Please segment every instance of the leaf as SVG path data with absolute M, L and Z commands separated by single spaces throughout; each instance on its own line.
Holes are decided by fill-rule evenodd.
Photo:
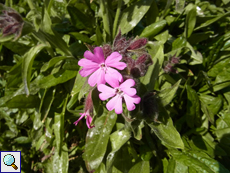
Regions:
M 119 149 L 129 140 L 131 136 L 130 132 L 126 129 L 122 130 L 119 130 L 110 135 L 110 139 L 112 147 L 112 151 L 108 154 L 106 161 L 106 168 L 107 172 L 111 172 L 111 171 L 115 157 L 114 156 Z
M 79 69 L 78 60 L 77 60 L 73 58 L 69 58 L 64 60 L 63 69 L 68 70 L 78 71 Z
M 195 27 L 195 31 L 208 26 L 213 23 L 220 20 L 220 19 L 229 15 L 230 14 L 230 10 L 229 12 L 219 15 L 216 17 L 212 19 L 208 20 L 207 21 L 203 23 L 199 26 L 196 28 Z
M 146 173 L 150 173 L 150 168 L 149 161 L 142 161 L 138 163 L 133 166 L 129 171 L 129 173 L 143 173 L 141 172 Z
M 199 127 L 201 124 L 201 119 L 200 108 L 200 104 L 198 96 L 195 90 L 191 88 L 191 86 L 190 85 L 186 85 L 187 95 L 187 108 L 186 117 L 186 121 L 189 127 L 193 128 L 195 127 Z
M 171 102 L 174 97 L 174 95 L 175 95 L 178 88 L 180 84 L 181 80 L 178 81 L 178 82 L 174 84 L 171 88 L 163 89 L 165 90 L 160 91 L 158 95 L 161 100 L 161 102 L 162 106 L 166 106 L 167 105 Z
M 185 26 L 186 24 L 185 31 L 186 38 L 189 38 L 191 35 L 195 26 L 196 22 L 196 7 L 194 4 L 193 6 L 189 11 L 186 17 Z
M 74 26 L 79 29 L 85 29 L 86 27 L 91 28 L 92 28 L 92 20 L 89 19 L 88 16 L 87 16 L 75 7 L 67 6 L 67 10 L 68 10 L 70 17 L 71 15 L 71 20 Z
M 68 153 L 68 149 L 66 144 L 64 144 L 62 148 L 61 156 L 60 154 L 59 156 L 58 151 L 56 151 L 53 157 L 53 161 L 52 165 L 49 165 L 52 166 L 53 170 L 53 173 L 68 173 L 69 161 Z
M 140 36 L 141 37 L 145 37 L 150 38 L 154 36 L 160 32 L 166 25 L 167 24 L 166 20 L 162 20 L 160 21 L 159 21 L 150 25 L 146 27 L 145 28 L 142 32 Z
M 95 120 L 95 127 L 91 129 L 89 129 L 86 138 L 85 152 L 84 155 L 86 164 L 88 171 L 94 170 L 98 168 L 102 161 L 104 157 L 109 139 L 109 137 L 113 127 L 115 124 L 117 117 L 117 115 L 113 112 L 104 111 L 104 114 Z
M 192 59 L 191 60 L 189 63 L 189 65 L 191 65 L 202 64 L 203 62 L 203 57 L 201 53 L 197 51 L 195 51 L 191 45 L 187 42 L 186 45 L 186 47 L 190 49 L 192 53 L 191 56 Z
M 121 30 L 122 34 L 126 34 L 127 33 L 135 27 L 138 23 L 144 16 L 149 9 L 153 0 L 147 0 L 143 1 L 140 1 L 135 3 L 131 5 L 123 11 L 122 10 L 122 15 L 121 17 L 119 26 Z
M 145 87 L 150 91 L 154 89 L 155 83 L 158 77 L 160 70 L 161 67 L 163 63 L 164 58 L 163 47 L 161 44 L 155 44 L 151 42 L 150 41 L 149 48 L 150 46 L 149 53 L 151 56 L 154 64 L 148 67 L 148 70 L 145 76 L 141 77 L 140 79 L 143 84 L 147 86 Z M 153 52 L 156 51 L 158 52 Z
M 209 121 L 213 124 L 215 121 L 215 117 L 214 117 L 219 111 L 222 106 L 222 98 L 219 94 L 218 97 L 209 96 L 209 95 L 200 94 L 199 98 L 202 104 L 201 103 L 202 107 L 202 110 L 207 117 L 208 115 Z
M 92 44 L 93 42 L 89 37 L 83 34 L 76 32 L 70 32 L 69 34 L 73 36 L 75 39 L 80 40 L 85 43 L 87 43 Z
M 75 77 L 76 76 L 78 71 L 66 70 L 63 69 L 58 72 L 54 74 L 49 75 L 45 77 L 43 77 L 36 81 L 38 87 L 43 88 L 49 88 L 53 86 L 55 86 L 61 83 L 63 83 Z
M 55 57 L 53 58 L 42 66 L 41 68 L 41 72 L 45 72 L 47 70 L 51 67 L 52 67 L 57 63 L 60 61 L 65 59 L 69 57 L 63 56 L 59 56 L 61 57 Z
M 185 0 L 176 0 L 176 4 L 175 8 L 178 13 L 182 13 L 184 9 L 185 4 Z
M 19 144 L 24 144 L 31 143 L 31 140 L 26 136 L 21 136 L 16 138 L 15 137 L 14 142 L 15 142 Z
M 53 126 L 54 132 L 56 143 L 56 149 L 60 157 L 62 154 L 62 150 L 64 134 L 64 119 L 66 107 L 68 99 L 68 94 L 64 102 L 64 104 L 62 110 L 62 112 L 60 113 L 56 113 L 55 111 L 54 118 L 54 128 Z
M 28 96 L 30 93 L 29 89 L 31 74 L 33 62 L 36 56 L 42 49 L 46 47 L 44 44 L 41 44 L 37 46 L 31 48 L 27 54 L 26 52 L 24 59 L 23 57 L 22 68 L 22 77 L 26 93 Z
M 157 136 L 163 143 L 164 145 L 169 146 L 174 148 L 178 148 L 183 149 L 184 147 L 184 145 L 179 133 L 173 125 L 172 119 L 169 117 L 167 120 L 167 122 L 165 124 L 161 123 L 157 125 L 152 123 L 148 123 L 149 126 Z
M 12 98 L 8 101 L 6 102 L 4 106 L 6 106 L 10 108 L 37 108 L 39 107 L 40 99 L 39 100 L 38 96 L 34 95 L 28 95 L 30 96 L 22 95 L 18 95 Z
M 217 161 L 211 158 L 207 155 L 201 152 L 193 151 L 186 152 L 182 152 L 175 150 L 170 150 L 170 152 L 175 160 L 185 165 L 193 168 L 197 171 L 207 173 L 205 172 L 211 173 L 215 173 L 224 172 L 229 173 L 229 171 L 221 164 Z

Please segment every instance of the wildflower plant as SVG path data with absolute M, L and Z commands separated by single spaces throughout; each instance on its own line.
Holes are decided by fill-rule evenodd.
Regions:
M 229 27 L 230 1 L 226 0 L 210 1 L 193 0 L 189 1 L 178 0 L 174 1 L 138 0 L 61 0 L 43 1 L 19 0 L 21 1 L 6 0 L 4 4 L 0 4 L 0 127 L 0 151 L 21 151 L 21 172 L 48 172 L 53 173 L 60 172 L 64 173 L 71 172 L 132 173 L 141 172 L 145 173 L 172 172 L 190 173 L 192 172 L 229 173 L 230 154 L 229 135 L 230 121 L 229 116 L 230 94 Z

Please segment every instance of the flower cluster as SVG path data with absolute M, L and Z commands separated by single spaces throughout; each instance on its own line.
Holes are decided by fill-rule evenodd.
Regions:
M 112 98 L 106 103 L 106 108 L 110 111 L 115 110 L 116 114 L 121 114 L 123 112 L 123 108 L 122 103 L 125 102 L 127 108 L 130 112 L 136 108 L 135 104 L 140 104 L 141 99 L 136 93 L 136 82 L 137 78 L 145 75 L 147 70 L 148 66 L 152 64 L 152 60 L 147 52 L 144 47 L 147 43 L 147 38 L 134 39 L 132 38 L 127 40 L 125 37 L 121 36 L 121 32 L 119 32 L 114 41 L 112 46 L 108 44 L 101 47 L 93 47 L 88 45 L 90 51 L 86 51 L 84 54 L 85 58 L 81 59 L 78 63 L 78 65 L 83 67 L 79 72 L 82 77 L 86 77 L 89 76 L 88 80 L 88 84 L 92 87 L 96 85 L 99 92 L 100 92 L 99 97 L 102 101 Z M 92 119 L 89 112 L 89 108 L 85 108 L 85 112 L 81 116 L 74 124 L 76 125 L 85 115 L 87 118 L 87 125 L 90 129 L 94 126 L 90 126 Z M 87 99 L 92 97 L 88 95 Z
M 15 34 L 15 40 L 20 37 L 24 23 L 22 17 L 16 11 L 12 9 L 7 7 L 7 9 L 4 5 L 0 4 L 4 10 L 2 10 L 2 14 L 0 16 L 0 27 L 2 34 L 3 37 L 13 34 Z

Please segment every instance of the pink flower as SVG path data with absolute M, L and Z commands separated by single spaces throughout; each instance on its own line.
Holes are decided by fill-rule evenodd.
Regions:
M 122 58 L 122 57 L 118 52 L 114 52 L 109 56 L 105 60 L 103 51 L 101 47 L 97 47 L 95 48 L 94 49 L 94 55 L 91 51 L 87 51 L 83 54 L 86 59 L 81 59 L 78 63 L 78 65 L 84 67 L 79 72 L 82 77 L 84 77 L 91 75 L 88 80 L 89 85 L 92 86 L 106 83 L 105 78 L 105 76 L 112 77 L 116 77 L 120 82 L 123 79 L 121 74 L 116 70 L 110 67 L 113 67 L 119 70 L 123 70 L 126 66 L 127 65 L 123 62 L 119 62 Z
M 86 123 L 88 127 L 88 128 L 92 128 L 96 126 L 92 126 L 90 125 L 92 121 L 92 117 L 88 114 L 90 113 L 88 112 L 84 113 L 80 113 L 81 117 L 76 121 L 74 122 L 75 126 L 76 126 L 81 119 L 86 116 L 87 118 L 86 119 Z
M 93 107 L 92 94 L 92 90 L 91 90 L 86 98 L 85 102 L 84 113 L 80 113 L 81 117 L 76 121 L 74 123 L 76 126 L 80 120 L 84 117 L 86 117 L 86 123 L 88 127 L 88 128 L 92 128 L 96 126 L 92 126 L 90 125 L 92 121 L 92 117 L 89 115 L 93 115 Z
M 122 105 L 122 98 L 124 98 L 126 105 L 128 110 L 131 111 L 135 109 L 135 104 L 139 104 L 141 99 L 140 98 L 140 97 L 136 95 L 136 89 L 131 87 L 135 85 L 135 81 L 132 79 L 128 79 L 121 84 L 119 86 L 119 81 L 115 78 L 112 77 L 108 78 L 106 76 L 106 81 L 109 85 L 113 87 L 113 88 L 107 86 L 103 84 L 101 84 L 98 86 L 98 90 L 103 93 L 99 93 L 99 97 L 101 100 L 105 100 L 111 97 L 113 97 L 106 105 L 107 109 L 110 111 L 114 109 L 117 114 L 121 114 L 123 112 Z

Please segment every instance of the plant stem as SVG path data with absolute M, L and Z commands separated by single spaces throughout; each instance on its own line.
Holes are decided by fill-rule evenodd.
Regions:
M 32 1 L 33 0 L 27 0 L 28 6 L 29 6 L 31 10 L 35 9 L 34 5 Z
M 104 28 L 106 35 L 105 42 L 111 41 L 111 30 L 109 16 L 108 4 L 107 0 L 100 0 L 100 7 L 102 11 L 102 15 Z
M 118 23 L 121 11 L 122 4 L 122 0 L 118 0 L 118 4 L 116 13 L 113 27 L 113 39 L 115 37 L 117 33 Z

